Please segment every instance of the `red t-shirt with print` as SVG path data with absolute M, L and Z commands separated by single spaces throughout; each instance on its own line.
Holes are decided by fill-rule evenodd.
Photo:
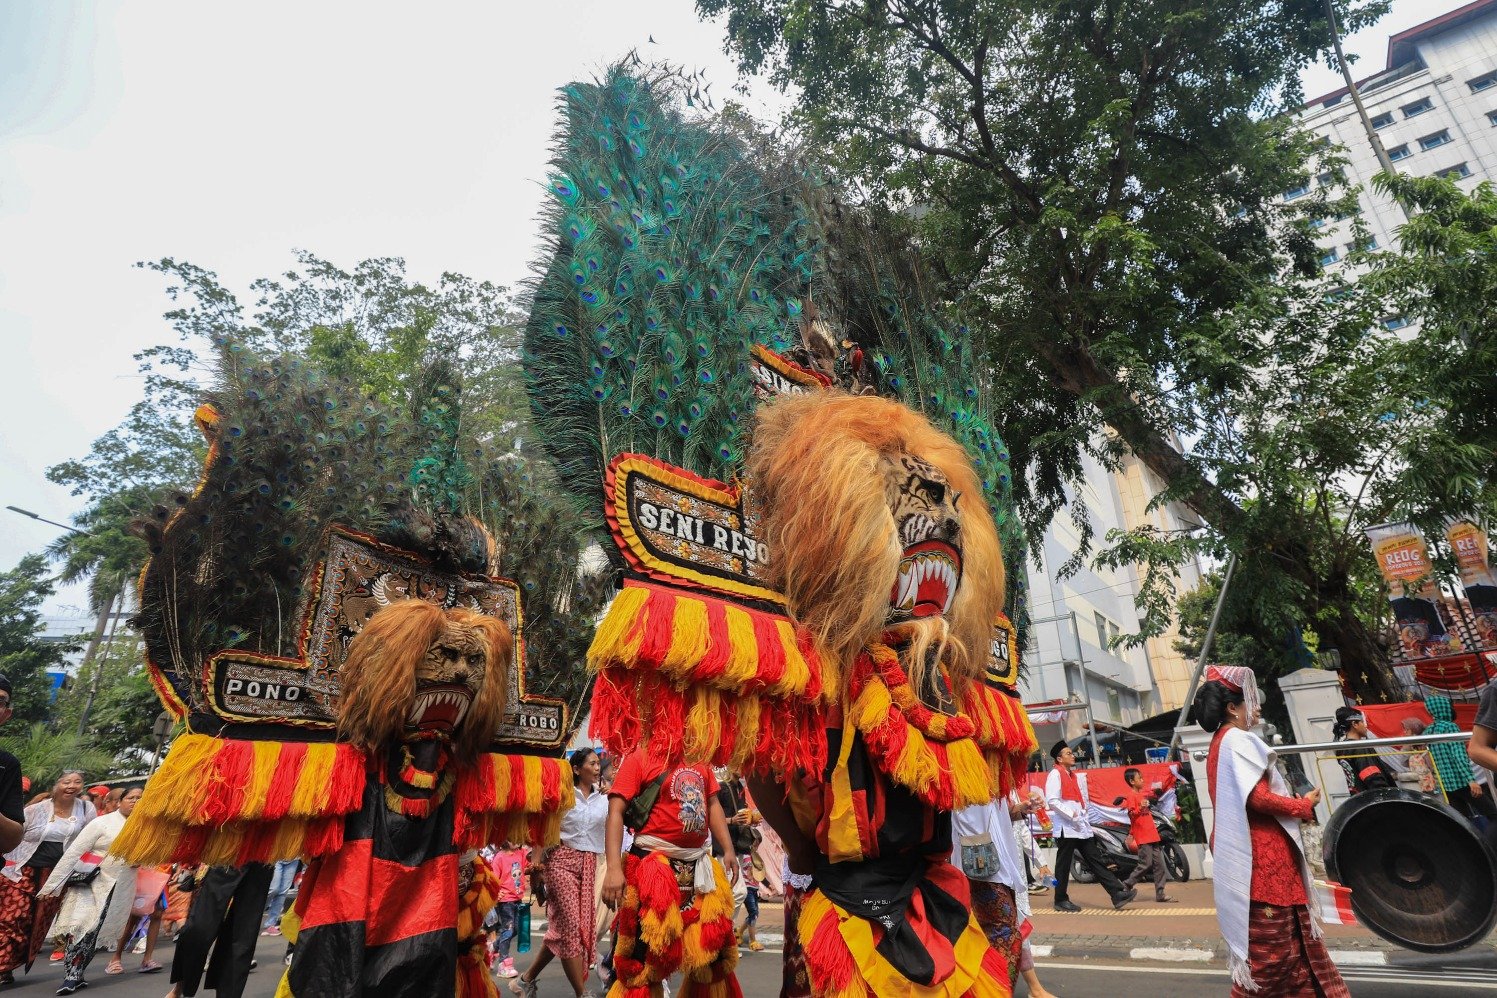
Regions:
M 720 787 L 710 768 L 699 765 L 675 769 L 667 774 L 650 815 L 642 828 L 632 829 L 636 835 L 650 835 L 687 848 L 701 847 L 709 837 L 708 818 L 709 808 Z M 639 753 L 631 753 L 621 762 L 608 796 L 630 800 L 662 773 L 661 765 L 647 765 Z

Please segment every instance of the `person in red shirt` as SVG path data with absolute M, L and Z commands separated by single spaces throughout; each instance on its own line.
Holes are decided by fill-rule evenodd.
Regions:
M 1131 834 L 1137 846 L 1137 866 L 1123 884 L 1126 889 L 1132 889 L 1151 876 L 1155 885 L 1157 903 L 1176 903 L 1165 892 L 1167 874 L 1162 850 L 1159 846 L 1160 836 L 1151 812 L 1153 797 L 1144 793 L 1144 780 L 1140 770 L 1129 767 L 1123 775 L 1130 789 L 1120 800 L 1131 818 Z
M 682 998 L 709 995 L 742 998 L 734 972 L 737 956 L 732 886 L 740 875 L 727 822 L 718 797 L 719 785 L 711 769 L 703 765 L 669 768 L 636 752 L 625 757 L 609 789 L 609 808 L 605 840 L 607 870 L 602 891 L 603 901 L 616 911 L 613 962 L 617 981 L 628 994 L 647 989 L 652 996 L 662 996 L 664 981 L 677 971 L 683 972 Z M 623 831 L 626 826 L 635 834 L 627 854 L 623 849 Z M 711 856 L 709 835 L 721 851 L 721 864 Z M 700 927 L 697 933 L 685 932 L 692 925 Z
M 1214 736 L 1207 758 L 1208 787 L 1216 811 L 1211 846 L 1216 866 L 1213 885 L 1219 923 L 1229 951 L 1233 998 L 1274 995 L 1350 998 L 1350 993 L 1330 957 L 1310 906 L 1311 876 L 1300 839 L 1300 822 L 1310 819 L 1321 792 L 1314 790 L 1304 797 L 1293 797 L 1276 765 L 1276 754 L 1250 728 L 1260 720 L 1259 696 L 1253 672 L 1241 666 L 1211 666 L 1193 705 L 1193 719 Z

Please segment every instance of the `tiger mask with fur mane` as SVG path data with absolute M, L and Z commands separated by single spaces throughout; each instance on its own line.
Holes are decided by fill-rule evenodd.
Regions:
M 513 653 L 513 638 L 507 625 L 497 618 L 465 608 L 443 609 L 419 598 L 390 603 L 375 613 L 351 643 L 342 669 L 338 721 L 339 738 L 373 754 L 396 743 L 433 740 L 450 742 L 458 762 L 471 762 L 492 740 L 502 719 L 507 672 Z
M 770 549 L 773 583 L 785 596 L 790 614 L 810 631 L 824 664 L 838 668 L 844 677 L 856 656 L 887 631 L 909 646 L 902 659 L 917 689 L 924 688 L 929 658 L 941 659 L 957 693 L 984 673 L 994 619 L 1004 602 L 1004 567 L 995 524 L 984 502 L 980 479 L 962 446 L 911 409 L 887 399 L 827 391 L 782 397 L 758 409 L 748 467 L 751 489 L 761 507 L 763 533 Z

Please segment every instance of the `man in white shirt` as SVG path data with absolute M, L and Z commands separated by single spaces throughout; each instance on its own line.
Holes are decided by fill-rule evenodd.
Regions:
M 1068 899 L 1068 887 L 1074 855 L 1079 851 L 1083 863 L 1107 890 L 1115 909 L 1120 909 L 1136 898 L 1136 890 L 1127 889 L 1105 864 L 1101 849 L 1097 843 L 1087 815 L 1088 798 L 1085 774 L 1074 774 L 1075 756 L 1064 740 L 1053 746 L 1050 753 L 1056 764 L 1046 779 L 1046 804 L 1051 814 L 1057 850 L 1055 865 L 1056 886 L 1054 909 L 1067 912 L 1078 912 L 1082 909 Z

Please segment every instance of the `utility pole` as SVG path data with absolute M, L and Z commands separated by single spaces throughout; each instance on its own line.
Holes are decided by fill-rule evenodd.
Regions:
M 87 721 L 101 684 L 103 664 L 113 643 L 125 590 L 121 585 L 99 619 L 94 638 L 85 657 L 83 665 L 93 664 L 93 674 L 90 679 L 89 691 L 79 719 L 77 733 L 80 737 L 85 733 Z M 100 633 L 107 618 L 110 625 L 102 656 L 97 654 Z
M 1380 166 L 1385 173 L 1392 174 L 1396 171 L 1367 113 L 1344 55 L 1335 13 L 1333 0 L 1325 0 L 1325 9 L 1330 30 L 1332 43 L 1338 66 L 1345 82 L 1349 93 Z M 1400 198 L 1398 203 L 1406 221 L 1410 218 L 1407 207 Z
M 1237 558 L 1235 552 L 1229 559 L 1224 575 L 1220 592 L 1212 613 L 1199 657 L 1170 743 L 1170 752 L 1172 756 L 1178 751 L 1181 735 L 1205 670 L 1206 663 L 1217 629 L 1224 603 L 1237 563 Z

